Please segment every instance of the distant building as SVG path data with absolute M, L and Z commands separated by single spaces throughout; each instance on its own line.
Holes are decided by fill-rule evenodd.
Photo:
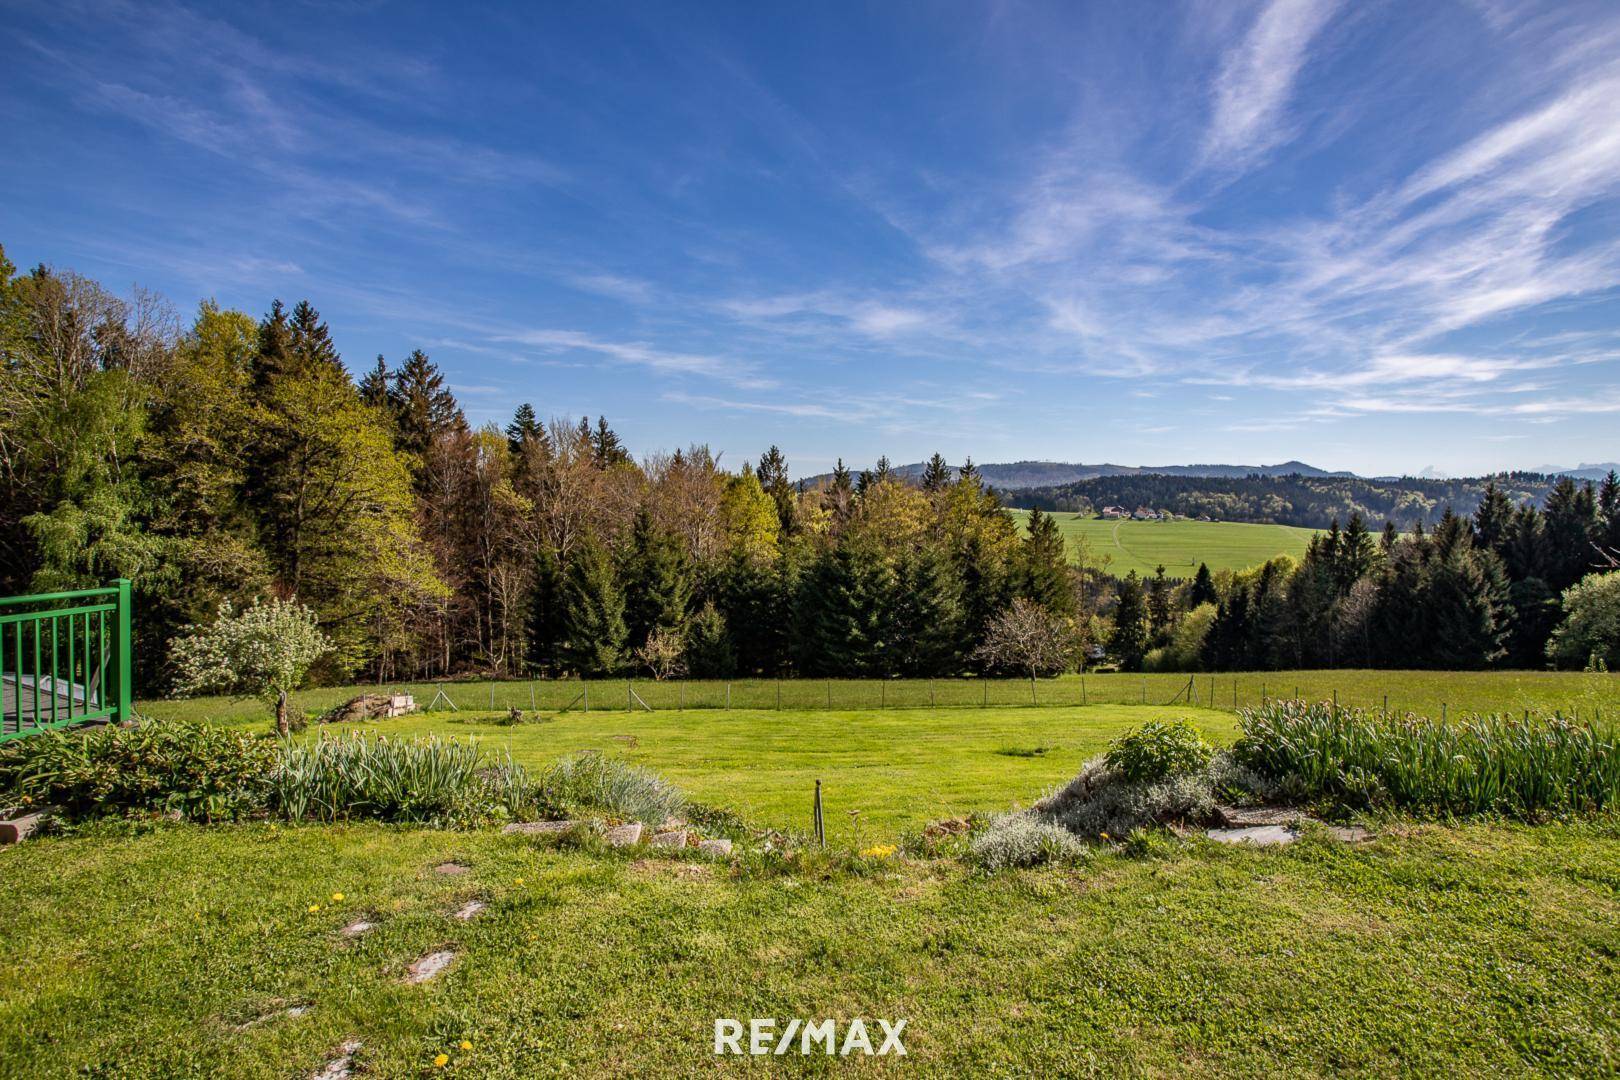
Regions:
M 1130 516 L 1130 512 L 1123 507 L 1119 506 L 1105 506 L 1101 512 L 1101 516 L 1105 518 L 1124 518 Z
M 1143 507 L 1138 507 L 1130 516 L 1137 520 L 1156 520 L 1160 517 L 1157 512 L 1149 508 Z

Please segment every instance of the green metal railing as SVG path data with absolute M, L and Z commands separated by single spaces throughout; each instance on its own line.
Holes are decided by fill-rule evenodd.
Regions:
M 0 741 L 97 720 L 121 722 L 134 717 L 131 642 L 132 612 L 130 580 L 120 579 L 106 588 L 0 598 L 0 728 Z

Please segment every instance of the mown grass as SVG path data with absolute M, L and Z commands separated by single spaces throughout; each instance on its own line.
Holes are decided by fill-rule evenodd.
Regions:
M 381 688 L 411 693 L 422 708 L 433 704 L 439 689 L 462 711 L 530 710 L 582 712 L 588 702 L 591 711 L 618 712 L 647 705 L 657 712 L 692 713 L 738 711 L 795 711 L 856 712 L 902 710 L 914 716 L 932 708 L 1068 708 L 1081 705 L 1191 705 L 1230 712 L 1282 696 L 1335 701 L 1344 706 L 1430 714 L 1554 711 L 1586 717 L 1600 711 L 1620 718 L 1620 674 L 1540 671 L 1433 671 L 1309 670 L 1229 674 L 1073 674 L 1032 684 L 1022 679 L 888 680 L 825 680 L 813 679 L 656 682 L 649 680 L 525 680 L 394 683 Z M 137 707 L 146 715 L 232 722 L 268 722 L 264 706 L 257 702 L 214 697 L 188 700 L 142 700 Z M 308 689 L 292 695 L 294 707 L 315 715 L 359 693 L 379 691 L 376 685 Z
M 906 1017 L 906 1058 L 863 1061 L 868 1071 L 938 1076 L 1121 1075 L 1601 1075 L 1620 1067 L 1620 828 L 1608 820 L 1571 826 L 1418 826 L 1358 847 L 1311 839 L 1281 851 L 1220 848 L 1201 842 L 1144 859 L 1106 853 L 1084 871 L 1045 869 L 981 876 L 952 859 L 891 860 L 869 875 L 773 873 L 542 847 L 528 838 L 381 826 L 168 826 L 137 836 L 44 839 L 1 851 L 0 1076 L 306 1077 L 353 1037 L 366 1077 L 421 1077 L 444 1052 L 449 1076 L 511 1077 L 740 1074 L 763 1064 L 710 1054 L 715 1017 Z M 401 984 L 406 964 L 445 946 L 458 951 L 453 967 L 425 987 Z M 770 1062 L 773 1072 L 826 1075 L 857 1063 L 795 1056 Z M 351 943 L 337 929 L 364 914 L 379 928 Z M 474 896 L 491 906 L 471 923 L 447 915 Z M 471 867 L 457 878 L 432 872 L 449 858 Z M 296 1019 L 279 1011 L 293 1003 L 312 1006 Z
M 1083 552 L 1094 566 L 1106 561 L 1106 572 L 1121 577 L 1133 570 L 1143 577 L 1152 576 L 1161 564 L 1170 577 L 1191 578 L 1202 561 L 1212 570 L 1242 570 L 1284 553 L 1301 558 L 1315 530 L 1283 525 L 1179 520 L 1151 521 L 1085 518 L 1063 511 L 1053 515 L 1072 555 Z M 1021 529 L 1027 529 L 1028 510 L 1009 510 Z

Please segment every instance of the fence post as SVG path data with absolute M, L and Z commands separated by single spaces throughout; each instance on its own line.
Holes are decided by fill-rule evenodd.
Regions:
M 678 711 L 684 711 L 684 681 L 678 681 Z
M 1442 719 L 1443 723 L 1446 722 L 1447 716 L 1447 703 L 1442 702 Z
M 880 680 L 880 709 L 886 709 L 886 680 Z
M 815 792 L 813 810 L 814 830 L 819 847 L 825 848 L 825 841 L 824 820 L 821 787 L 821 780 L 817 779 L 815 783 Z
M 489 706 L 492 711 L 494 708 L 494 702 L 495 692 L 494 683 L 491 682 L 489 690 Z
M 627 711 L 633 711 L 633 697 L 632 680 L 626 679 L 627 697 Z
M 729 710 L 731 706 L 731 684 L 728 680 L 726 684 L 725 705 L 725 709 Z
M 1382 712 L 1387 719 L 1388 711 L 1388 696 L 1387 692 L 1383 696 L 1383 701 Z
M 984 680 L 981 684 L 982 697 L 981 702 L 981 708 L 987 707 L 988 701 L 988 682 Z
M 1238 680 L 1236 676 L 1234 676 L 1233 691 L 1233 705 L 1234 711 L 1238 706 Z
M 779 676 L 776 683 L 776 708 L 779 712 L 781 709 L 781 695 L 782 681 Z
M 1031 685 L 1032 705 L 1038 705 L 1037 688 L 1036 680 L 1034 674 L 1031 677 Z
M 936 707 L 934 684 L 933 678 L 929 678 L 930 702 L 930 708 Z
M 118 593 L 118 710 L 117 719 L 120 724 L 134 719 L 133 700 L 132 623 L 132 585 L 128 578 L 118 578 L 116 582 Z M 38 724 L 38 710 L 36 709 L 34 722 Z M 36 668 L 36 688 L 38 684 Z M 21 626 L 18 626 L 19 639 Z
M 535 688 L 535 682 L 531 679 L 530 691 L 531 703 L 531 710 L 536 709 Z
M 1145 705 L 1146 699 L 1146 688 L 1147 686 L 1145 676 L 1144 676 L 1141 683 L 1141 703 Z
M 584 710 L 588 713 L 590 709 L 589 696 L 589 686 L 588 682 L 582 678 L 582 690 Z
M 831 680 L 829 679 L 826 686 L 827 692 L 827 707 L 830 711 L 833 706 L 833 693 Z
M 1082 693 L 1082 706 L 1087 705 L 1087 694 L 1084 676 L 1082 675 L 1080 680 L 1080 684 Z

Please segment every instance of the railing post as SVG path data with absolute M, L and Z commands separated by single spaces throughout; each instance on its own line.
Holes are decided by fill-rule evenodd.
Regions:
M 118 594 L 117 634 L 118 646 L 118 690 L 117 723 L 124 723 L 133 719 L 132 606 L 132 584 L 128 578 L 118 578 L 116 582 Z

